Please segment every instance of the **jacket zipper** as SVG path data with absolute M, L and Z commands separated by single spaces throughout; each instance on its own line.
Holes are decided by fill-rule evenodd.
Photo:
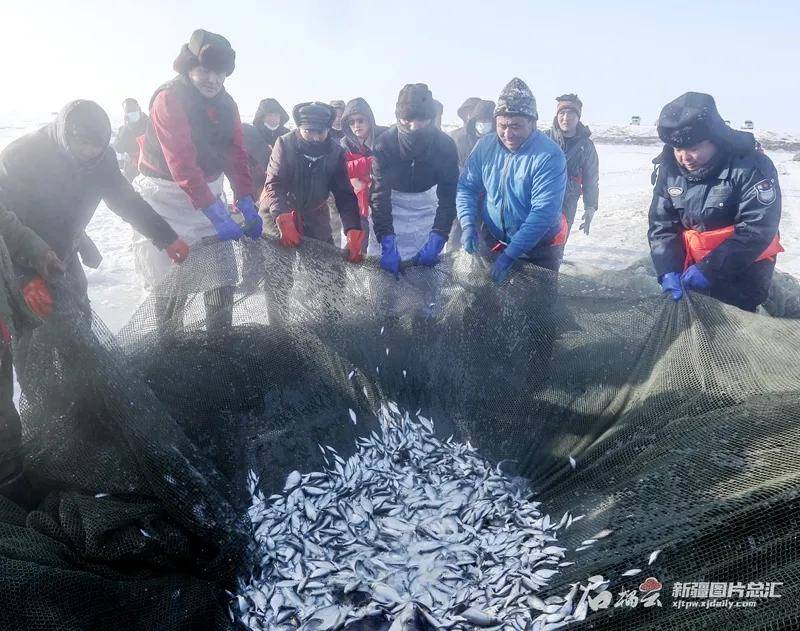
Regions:
M 506 187 L 510 162 L 513 156 L 509 153 L 506 157 L 503 169 L 501 181 L 501 206 L 500 211 L 501 227 L 503 232 L 505 244 L 508 242 L 508 237 L 505 220 L 506 198 Z

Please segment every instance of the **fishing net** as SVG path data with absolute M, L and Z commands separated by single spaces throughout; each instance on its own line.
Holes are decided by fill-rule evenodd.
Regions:
M 575 563 L 551 579 L 549 593 L 560 594 L 597 573 L 611 580 L 612 601 L 574 629 L 791 629 L 800 626 L 800 571 L 797 533 L 800 510 L 800 325 L 797 321 L 747 313 L 696 294 L 678 303 L 662 298 L 646 268 L 588 273 L 565 262 L 559 275 L 539 269 L 519 269 L 502 288 L 487 281 L 486 261 L 462 253 L 448 256 L 433 270 L 411 267 L 396 281 L 370 260 L 360 267 L 346 263 L 334 248 L 307 241 L 295 252 L 266 241 L 241 245 L 212 244 L 193 250 L 190 261 L 172 271 L 115 338 L 96 317 L 88 321 L 62 296 L 63 310 L 21 342 L 25 466 L 31 511 L 0 498 L 0 629 L 183 629 L 232 628 L 228 593 L 255 561 L 248 516 L 248 471 L 258 474 L 265 495 L 280 489 L 290 470 L 319 471 L 323 465 L 320 445 L 330 445 L 347 458 L 357 439 L 379 428 L 375 414 L 385 400 L 432 418 L 440 435 L 473 444 L 481 454 L 530 479 L 543 513 L 585 515 L 558 539 Z M 781 583 L 770 598 L 762 588 L 755 607 L 677 608 L 678 600 L 692 600 L 685 585 Z M 246 278 L 258 265 L 260 283 L 234 292 L 230 328 L 215 263 L 233 247 Z M 653 576 L 661 586 L 658 606 L 619 597 Z M 614 533 L 578 553 L 572 550 L 604 528 Z M 621 576 L 633 567 L 643 571 L 634 577 Z

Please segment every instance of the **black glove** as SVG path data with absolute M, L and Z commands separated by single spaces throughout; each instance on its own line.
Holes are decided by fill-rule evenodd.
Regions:
M 78 250 L 82 263 L 88 267 L 96 270 L 100 265 L 103 259 L 102 255 L 96 245 L 88 235 L 85 232 L 78 246 Z

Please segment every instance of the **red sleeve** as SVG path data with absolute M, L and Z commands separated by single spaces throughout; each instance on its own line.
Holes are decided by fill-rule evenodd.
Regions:
M 366 181 L 369 179 L 371 171 L 371 158 L 363 155 L 350 152 L 346 152 L 346 157 L 348 177 L 352 179 L 356 178 Z
M 202 169 L 198 166 L 196 149 L 192 140 L 190 124 L 183 108 L 169 91 L 164 90 L 157 95 L 152 105 L 150 114 L 153 126 L 171 175 L 175 181 L 190 198 L 195 209 L 202 209 L 214 203 L 217 198 L 210 189 L 205 179 Z
M 234 193 L 234 197 L 238 200 L 246 196 L 253 196 L 253 185 L 248 156 L 244 147 L 243 130 L 238 109 L 236 106 L 234 112 L 234 133 L 226 173 Z

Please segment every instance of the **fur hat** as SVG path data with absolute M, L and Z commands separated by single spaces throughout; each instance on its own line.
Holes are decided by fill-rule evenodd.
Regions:
M 223 36 L 200 29 L 193 32 L 188 43 L 183 45 L 179 54 L 173 64 L 173 69 L 180 74 L 186 74 L 195 67 L 202 66 L 215 72 L 224 72 L 228 77 L 233 73 L 235 66 L 235 52 L 232 48 L 230 42 Z
M 666 105 L 660 113 L 657 129 L 659 137 L 666 145 L 675 148 L 688 148 L 706 140 L 735 151 L 748 151 L 755 148 L 755 141 L 752 134 L 731 129 L 719 113 L 712 95 L 694 92 L 687 92 Z
M 468 97 L 462 104 L 458 109 L 457 112 L 458 117 L 466 124 L 469 121 L 470 115 L 475 107 L 481 100 L 479 97 Z
M 336 118 L 336 113 L 335 109 L 326 103 L 318 102 L 307 102 L 296 105 L 293 110 L 293 118 L 297 127 L 306 127 L 312 129 L 321 131 L 330 129 Z
M 399 94 L 395 112 L 397 120 L 434 120 L 437 115 L 437 111 L 432 94 L 427 85 L 422 83 L 408 84 L 403 87 Z

